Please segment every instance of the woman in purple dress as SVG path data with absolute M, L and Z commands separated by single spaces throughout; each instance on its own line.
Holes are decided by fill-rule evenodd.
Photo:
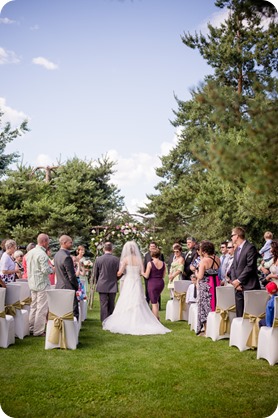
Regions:
M 158 248 L 151 251 L 152 261 L 148 262 L 144 276 L 148 280 L 147 285 L 148 292 L 152 306 L 152 311 L 159 321 L 159 305 L 158 303 L 160 295 L 164 288 L 164 279 L 166 272 L 166 267 L 165 263 L 159 259 L 160 255 L 160 251 Z

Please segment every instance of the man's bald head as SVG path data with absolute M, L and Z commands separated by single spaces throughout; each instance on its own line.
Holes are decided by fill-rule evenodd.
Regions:
M 38 235 L 37 240 L 37 244 L 45 248 L 47 248 L 49 244 L 49 236 L 46 234 L 42 233 Z

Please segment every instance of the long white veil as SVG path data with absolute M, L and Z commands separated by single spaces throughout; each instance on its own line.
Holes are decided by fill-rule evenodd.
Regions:
M 140 267 L 140 271 L 143 272 L 144 271 L 143 266 L 142 256 L 138 247 L 137 243 L 134 241 L 129 241 L 125 243 L 123 248 L 122 251 L 120 259 L 120 265 L 135 266 L 136 266 Z

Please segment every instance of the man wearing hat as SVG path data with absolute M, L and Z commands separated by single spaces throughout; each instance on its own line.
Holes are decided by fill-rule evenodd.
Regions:
M 278 295 L 278 288 L 275 282 L 271 282 L 266 285 L 266 290 L 269 294 L 271 297 L 268 301 L 266 307 L 266 315 L 264 319 L 260 320 L 259 325 L 259 327 L 263 326 L 272 327 L 273 322 L 274 318 L 274 303 L 275 299 Z

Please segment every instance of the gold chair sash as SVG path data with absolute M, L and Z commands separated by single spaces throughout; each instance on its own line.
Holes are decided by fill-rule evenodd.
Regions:
M 278 327 L 278 318 L 276 318 L 278 317 L 274 318 L 273 322 L 273 326 L 272 324 L 273 328 L 274 328 Z
M 3 311 L 1 311 L 0 314 L 0 318 L 5 318 L 6 316 L 5 310 Z
M 21 305 L 20 301 L 15 302 L 14 304 L 8 305 L 5 306 L 5 311 L 7 315 L 10 315 L 14 317 L 16 316 L 16 309 L 21 310 Z
M 246 345 L 251 348 L 256 348 L 258 344 L 259 324 L 260 319 L 262 319 L 265 317 L 265 313 L 263 313 L 258 316 L 253 315 L 246 313 L 244 313 L 243 316 L 244 319 L 249 319 L 249 322 L 253 324 L 252 329 L 247 340 Z
M 67 349 L 65 330 L 64 324 L 64 320 L 69 320 L 73 321 L 74 318 L 73 311 L 70 312 L 60 317 L 55 314 L 51 312 L 49 312 L 48 317 L 49 320 L 53 320 L 53 325 L 48 338 L 48 341 L 53 344 L 57 345 L 59 342 L 60 334 L 61 336 L 60 348 Z
M 220 318 L 219 335 L 223 335 L 227 333 L 230 333 L 230 328 L 231 324 L 230 323 L 229 312 L 234 312 L 236 311 L 236 307 L 237 306 L 233 305 L 226 309 L 223 309 L 218 306 L 216 306 L 216 308 L 215 312 L 220 314 Z
M 181 321 L 183 318 L 182 312 L 186 310 L 186 305 L 185 301 L 186 297 L 186 292 L 178 292 L 174 291 L 174 296 L 179 302 L 179 317 Z
M 20 301 L 21 305 L 21 306 L 23 309 L 25 305 L 30 305 L 32 301 L 32 298 L 30 297 L 25 298 L 24 300 Z

